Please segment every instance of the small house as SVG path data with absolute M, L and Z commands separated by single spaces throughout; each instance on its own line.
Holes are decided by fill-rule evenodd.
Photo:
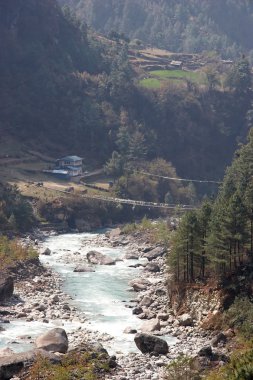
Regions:
M 72 177 L 82 175 L 82 163 L 83 159 L 80 157 L 76 156 L 72 155 L 74 156 L 67 156 L 57 160 L 56 163 L 56 168 L 58 169 L 67 171 L 69 176 Z

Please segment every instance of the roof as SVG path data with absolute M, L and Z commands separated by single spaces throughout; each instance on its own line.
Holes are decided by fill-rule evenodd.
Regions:
M 82 160 L 82 158 L 78 156 L 72 155 L 74 156 L 66 156 L 60 159 L 61 160 L 67 161 L 71 161 L 73 162 Z

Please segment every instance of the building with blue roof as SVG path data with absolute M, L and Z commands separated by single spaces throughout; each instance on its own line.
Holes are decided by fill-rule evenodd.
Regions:
M 67 171 L 69 176 L 72 177 L 82 175 L 82 166 L 83 160 L 81 157 L 73 155 L 69 155 L 71 156 L 66 156 L 56 161 L 56 168 L 60 170 L 64 170 Z

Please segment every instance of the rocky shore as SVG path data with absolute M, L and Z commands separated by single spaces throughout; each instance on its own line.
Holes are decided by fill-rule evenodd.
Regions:
M 127 354 L 117 353 L 117 361 L 118 365 L 105 379 L 110 380 L 160 380 L 164 378 L 165 366 L 181 354 L 196 356 L 204 347 L 212 345 L 213 336 L 200 328 L 200 320 L 194 315 L 186 313 L 177 317 L 170 305 L 167 286 L 167 277 L 165 261 L 165 248 L 160 246 L 155 246 L 148 242 L 147 237 L 140 234 L 130 235 L 123 235 L 118 228 L 109 233 L 98 235 L 96 239 L 96 244 L 111 247 L 124 247 L 125 255 L 123 260 L 138 259 L 136 266 L 140 267 L 140 275 L 129 283 L 133 296 L 132 302 L 126 302 L 125 307 L 131 308 L 133 313 L 142 321 L 142 327 L 130 326 L 126 329 L 125 334 L 133 334 L 133 340 L 136 333 L 165 338 L 170 338 L 171 343 L 168 348 L 168 352 L 161 354 L 150 352 L 144 354 L 140 352 Z M 76 347 L 85 341 L 91 344 L 98 342 L 102 343 L 111 339 L 110 335 L 88 330 L 87 316 L 76 308 L 71 301 L 71 297 L 62 291 L 62 278 L 47 268 L 41 267 L 41 271 L 32 277 L 21 279 L 15 284 L 15 292 L 11 299 L 0 306 L 0 325 L 3 330 L 6 323 L 15 319 L 29 322 L 38 321 L 46 326 L 61 327 L 67 329 L 70 348 Z M 74 262 L 77 267 L 84 263 L 77 251 L 74 255 L 67 255 L 66 261 Z M 27 335 L 19 337 L 17 344 L 22 341 L 33 342 L 34 337 Z M 219 354 L 227 354 L 223 343 L 219 343 Z M 39 249 L 48 255 L 52 252 L 46 252 L 44 246 L 39 244 Z M 111 261 L 105 265 L 115 265 Z M 0 356 L 5 354 L 0 351 Z M 93 261 L 95 255 L 91 255 Z

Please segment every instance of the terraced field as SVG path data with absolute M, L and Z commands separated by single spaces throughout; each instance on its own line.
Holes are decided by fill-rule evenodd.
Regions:
M 169 83 L 179 84 L 185 83 L 185 80 L 188 80 L 194 83 L 201 85 L 205 85 L 206 83 L 205 74 L 200 71 L 195 71 L 173 70 L 156 70 L 149 72 L 149 77 L 144 79 L 140 80 L 139 84 L 144 87 L 149 88 L 157 89 Z

